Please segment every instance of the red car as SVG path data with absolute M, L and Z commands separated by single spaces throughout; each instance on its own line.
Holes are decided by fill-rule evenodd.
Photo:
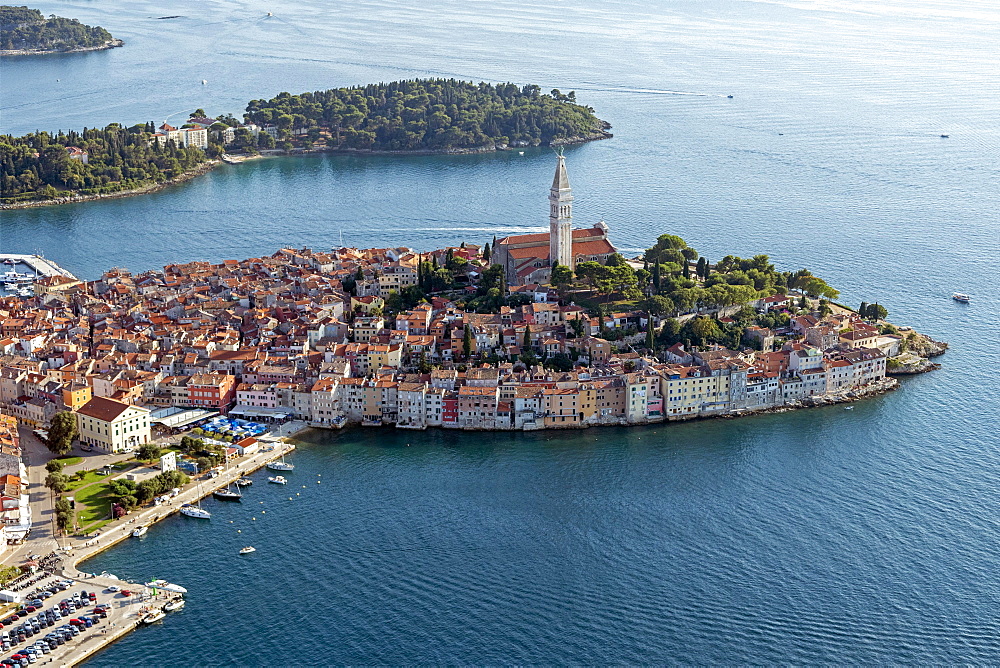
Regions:
M 124 589 L 120 592 L 123 596 L 128 597 L 132 594 L 131 590 Z

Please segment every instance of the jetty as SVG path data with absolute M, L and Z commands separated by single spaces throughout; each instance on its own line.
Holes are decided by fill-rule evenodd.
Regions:
M 0 253 L 0 263 L 20 263 L 28 265 L 35 273 L 39 277 L 63 276 L 75 280 L 80 280 L 71 273 L 54 262 L 36 254 Z

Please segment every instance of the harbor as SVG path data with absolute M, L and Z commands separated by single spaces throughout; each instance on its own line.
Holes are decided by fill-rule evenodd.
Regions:
M 289 464 L 282 464 L 285 456 L 294 451 L 295 445 L 274 436 L 261 438 L 262 450 L 230 462 L 223 470 L 204 472 L 163 503 L 136 510 L 106 525 L 98 532 L 89 536 L 57 539 L 58 548 L 38 562 L 45 567 L 28 581 L 41 583 L 24 600 L 31 602 L 29 597 L 61 582 L 70 586 L 65 592 L 54 596 L 70 596 L 75 592 L 94 592 L 98 600 L 89 599 L 105 608 L 106 618 L 94 618 L 95 628 L 88 626 L 79 628 L 80 635 L 54 647 L 44 655 L 46 662 L 61 666 L 79 665 L 97 652 L 141 626 L 169 619 L 167 612 L 182 608 L 184 587 L 159 580 L 132 582 L 107 572 L 93 573 L 80 570 L 79 565 L 101 552 L 136 535 L 141 536 L 154 524 L 186 509 L 200 507 L 201 500 L 219 491 L 228 489 L 239 480 L 271 464 L 283 472 L 294 468 Z M 41 616 L 53 605 L 46 601 L 39 609 Z M 14 604 L 2 615 L 14 615 L 18 606 Z M 15 645 L 11 648 L 16 654 L 19 647 Z M 63 609 L 63 615 L 74 614 Z
M 57 276 L 74 281 L 78 280 L 73 274 L 59 266 L 54 262 L 36 254 L 22 254 L 0 253 L 0 297 L 7 296 L 15 296 L 26 298 L 33 296 L 35 292 L 34 283 L 40 279 L 50 279 Z

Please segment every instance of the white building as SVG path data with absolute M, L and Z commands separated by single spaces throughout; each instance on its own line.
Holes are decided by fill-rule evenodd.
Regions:
M 151 441 L 150 414 L 149 410 L 104 397 L 94 397 L 78 410 L 77 419 L 80 434 L 79 439 L 81 443 L 95 446 L 107 452 L 116 453 L 129 451 Z

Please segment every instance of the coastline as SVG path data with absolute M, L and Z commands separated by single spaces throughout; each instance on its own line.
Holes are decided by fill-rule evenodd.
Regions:
M 114 38 L 101 45 L 88 47 L 75 47 L 71 49 L 65 49 L 36 50 L 26 49 L 0 50 L 0 57 L 9 57 L 79 53 L 107 50 L 124 46 L 124 41 L 118 38 Z
M 263 158 L 297 156 L 301 157 L 327 154 L 338 155 L 377 156 L 422 156 L 445 155 L 469 155 L 512 151 L 521 148 L 536 148 L 531 146 L 511 146 L 504 144 L 493 144 L 477 147 L 450 149 L 416 150 L 385 150 L 347 149 L 327 147 L 304 149 L 294 149 L 290 151 L 272 150 L 251 156 L 246 156 L 236 164 Z M 124 198 L 153 193 L 170 186 L 180 184 L 210 171 L 223 164 L 232 164 L 220 159 L 210 159 L 196 167 L 168 180 L 146 186 L 111 193 L 88 195 L 75 195 L 45 200 L 34 200 L 0 205 L 0 210 L 17 210 L 56 205 L 80 203 L 100 200 Z M 605 130 L 588 135 L 569 138 L 552 142 L 552 146 L 566 146 L 612 138 L 613 134 Z
M 102 552 L 130 538 L 133 530 L 138 526 L 150 526 L 178 513 L 182 504 L 195 502 L 211 495 L 216 490 L 227 486 L 236 480 L 263 468 L 269 463 L 294 451 L 296 446 L 287 440 L 307 427 L 303 427 L 273 441 L 273 450 L 260 452 L 238 461 L 215 478 L 194 480 L 167 505 L 145 507 L 105 526 L 98 537 L 84 540 L 81 545 L 61 549 L 66 558 L 61 572 L 62 576 L 85 585 L 90 589 L 98 587 L 104 590 L 113 585 L 125 589 L 138 590 L 135 597 L 120 600 L 116 597 L 112 598 L 113 622 L 105 634 L 91 633 L 79 643 L 67 643 L 64 655 L 54 657 L 61 666 L 76 666 L 142 625 L 140 612 L 132 610 L 133 605 L 148 599 L 138 593 L 146 590 L 146 586 L 104 574 L 87 573 L 79 569 L 80 564 Z
M 156 192 L 171 186 L 183 183 L 208 172 L 223 164 L 220 160 L 211 159 L 177 176 L 167 180 L 132 189 L 110 193 L 87 195 L 76 195 L 56 198 L 48 200 L 37 200 L 7 204 L 0 204 L 0 210 L 13 210 L 33 208 L 52 205 L 70 204 L 101 200 L 124 198 Z

